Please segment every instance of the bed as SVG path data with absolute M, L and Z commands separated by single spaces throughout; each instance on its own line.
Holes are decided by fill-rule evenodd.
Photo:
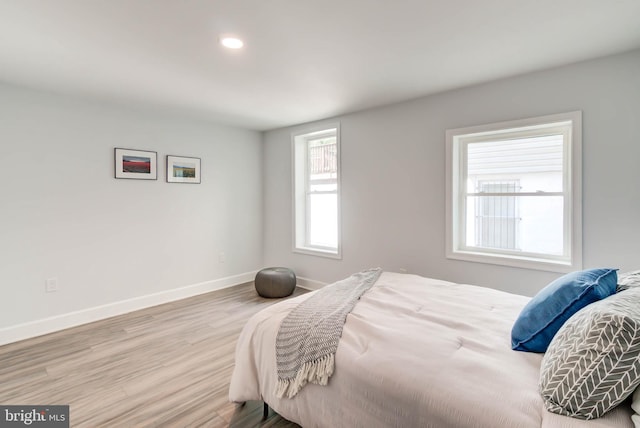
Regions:
M 278 398 L 275 391 L 278 379 L 275 356 L 275 342 L 280 323 L 293 308 L 317 292 L 312 292 L 276 304 L 254 315 L 245 326 L 238 340 L 235 366 L 230 385 L 229 397 L 232 402 L 262 400 L 283 417 L 304 427 L 562 427 L 633 427 L 629 403 L 624 403 L 597 419 L 586 421 L 548 412 L 538 391 L 542 354 L 512 351 L 509 333 L 515 320 L 530 298 L 483 287 L 453 283 L 414 275 L 383 272 L 373 286 L 361 298 L 347 317 L 335 357 L 335 370 L 327 386 L 308 384 L 292 398 Z

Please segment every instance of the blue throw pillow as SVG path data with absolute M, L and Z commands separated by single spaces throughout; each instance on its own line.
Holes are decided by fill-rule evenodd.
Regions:
M 511 332 L 512 344 L 512 349 L 520 351 L 537 352 L 545 352 L 553 337 L 564 323 L 576 312 L 589 304 L 607 297 L 616 292 L 617 278 L 617 269 L 591 269 L 571 273 L 563 276 L 553 281 L 533 297 L 531 301 L 525 306 L 515 322 Z

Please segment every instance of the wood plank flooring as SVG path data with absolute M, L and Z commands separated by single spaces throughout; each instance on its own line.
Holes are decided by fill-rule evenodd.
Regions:
M 265 299 L 258 296 L 251 282 L 233 287 L 146 309 L 0 347 L 0 404 L 44 405 L 69 404 L 71 427 L 299 427 L 271 411 L 267 420 L 262 421 L 262 402 L 249 402 L 242 406 L 228 402 L 228 387 L 233 368 L 236 339 L 250 315 L 282 299 Z M 297 288 L 293 297 L 306 291 Z

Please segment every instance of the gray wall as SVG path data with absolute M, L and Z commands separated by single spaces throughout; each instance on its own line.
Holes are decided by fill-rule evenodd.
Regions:
M 625 270 L 640 269 L 640 134 L 640 49 L 633 52 L 444 93 L 398 104 L 331 119 L 341 122 L 343 260 L 335 260 L 292 253 L 291 160 L 290 132 L 301 127 L 273 130 L 264 134 L 264 245 L 265 265 L 289 265 L 302 277 L 325 282 L 334 281 L 361 269 L 376 266 L 395 271 L 405 268 L 408 272 L 454 281 L 482 285 L 531 296 L 559 274 L 445 259 L 445 129 L 579 110 L 583 111 L 583 260 L 585 267 L 610 266 Z
M 343 260 L 336 260 L 292 253 L 291 156 L 290 134 L 296 127 L 265 132 L 262 137 L 256 132 L 217 125 L 167 113 L 72 98 L 0 84 L 0 329 L 250 272 L 267 265 L 292 266 L 300 276 L 324 282 L 337 280 L 363 268 L 377 266 L 461 282 L 478 284 L 531 295 L 557 274 L 448 260 L 444 256 L 444 135 L 445 129 L 583 109 L 584 265 L 640 269 L 640 227 L 640 167 L 640 50 L 634 52 L 445 93 L 337 118 L 341 123 Z M 155 150 L 159 155 L 159 181 L 114 180 L 113 176 L 113 147 Z M 165 183 L 164 157 L 168 154 L 202 157 L 203 183 L 199 185 Z M 58 293 L 44 293 L 45 279 L 55 277 L 60 282 Z M 226 263 L 219 263 L 218 253 L 226 252 Z
M 103 104 L 4 85 L 0 85 L 0 327 L 6 327 L 253 271 L 262 266 L 261 142 L 259 133 L 201 122 L 158 111 L 140 111 L 120 105 Z M 158 181 L 114 179 L 114 146 L 158 151 Z M 165 158 L 166 154 L 201 157 L 202 161 L 202 185 L 165 183 Z M 60 291 L 45 294 L 45 278 L 57 277 Z M 219 263 L 219 252 L 226 252 L 226 262 Z

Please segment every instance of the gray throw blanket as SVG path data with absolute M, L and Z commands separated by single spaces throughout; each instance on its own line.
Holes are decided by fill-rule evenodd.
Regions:
M 276 359 L 278 374 L 277 396 L 292 398 L 309 382 L 325 386 L 334 369 L 335 354 L 346 318 L 362 295 L 376 282 L 382 271 L 378 268 L 356 273 L 348 278 L 324 287 L 294 308 L 283 320 L 278 331 L 276 341 Z

